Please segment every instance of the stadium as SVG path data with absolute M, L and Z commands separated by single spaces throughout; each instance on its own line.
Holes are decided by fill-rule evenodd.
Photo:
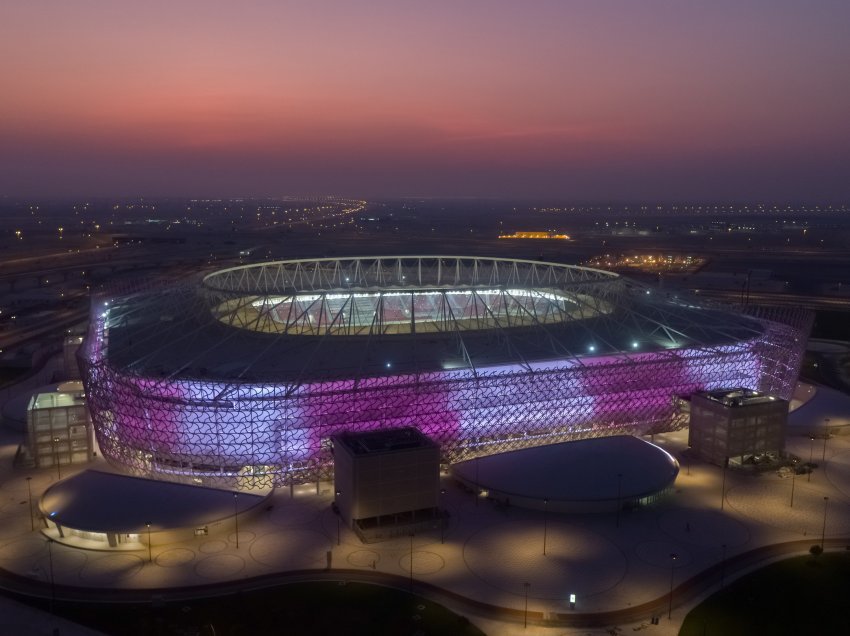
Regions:
M 661 432 L 681 427 L 680 400 L 696 391 L 741 386 L 790 399 L 806 344 L 801 322 L 791 316 L 749 315 L 665 294 L 606 271 L 568 265 L 509 259 L 445 256 L 402 256 L 281 261 L 246 265 L 217 271 L 193 282 L 150 289 L 98 302 L 80 355 L 88 401 L 100 450 L 108 460 L 136 474 L 182 482 L 245 488 L 266 488 L 327 478 L 334 470 L 330 439 L 335 433 L 414 426 L 440 444 L 444 464 L 517 449 L 586 438 Z

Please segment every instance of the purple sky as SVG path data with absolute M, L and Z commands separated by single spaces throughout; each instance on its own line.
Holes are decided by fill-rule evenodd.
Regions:
M 93 195 L 150 195 L 226 196 L 299 194 L 559 197 L 574 200 L 782 200 L 846 202 L 850 197 L 850 5 L 847 0 L 637 1 L 441 0 L 181 1 L 47 0 L 6 3 L 0 13 L 0 194 L 34 196 Z

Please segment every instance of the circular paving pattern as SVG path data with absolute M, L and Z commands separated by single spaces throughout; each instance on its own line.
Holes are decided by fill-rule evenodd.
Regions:
M 269 514 L 272 522 L 277 525 L 282 526 L 289 526 L 306 524 L 311 522 L 321 513 L 321 509 L 314 503 L 300 502 L 290 500 L 283 504 L 276 503 Z
M 746 527 L 742 523 L 719 511 L 709 510 L 675 509 L 662 515 L 659 520 L 659 525 L 662 530 L 677 541 L 692 545 L 705 546 L 716 546 L 724 544 L 730 547 L 735 547 L 743 545 L 749 541 L 749 533 Z
M 637 545 L 634 550 L 637 557 L 646 563 L 653 566 L 670 568 L 673 553 L 677 556 L 675 567 L 683 567 L 688 565 L 692 559 L 691 553 L 682 544 L 670 541 L 647 541 Z
M 380 560 L 380 556 L 377 552 L 370 550 L 356 550 L 348 555 L 347 560 L 350 565 L 357 567 L 366 567 L 371 568 L 373 564 L 377 565 Z
M 778 478 L 760 481 L 744 487 L 737 487 L 727 493 L 727 503 L 737 511 L 760 523 L 806 536 L 820 535 L 823 526 L 825 502 L 823 492 L 809 487 L 804 479 L 798 476 L 795 485 L 794 507 L 790 507 L 790 496 L 791 480 Z M 850 508 L 845 500 L 832 497 L 827 508 L 826 536 L 845 532 L 850 522 Z
M 138 573 L 144 565 L 144 561 L 137 555 L 123 554 L 108 554 L 90 559 L 83 567 L 79 577 L 88 583 L 103 585 L 130 578 Z
M 222 540 L 213 540 L 204 542 L 199 548 L 200 552 L 207 554 L 212 554 L 220 552 L 227 548 L 227 543 Z
M 198 562 L 195 567 L 195 571 L 198 576 L 207 579 L 219 579 L 232 577 L 244 569 L 245 563 L 242 558 L 234 555 L 215 555 L 205 558 Z
M 850 485 L 850 451 L 842 451 L 828 458 L 824 471 L 833 488 L 834 487 L 846 497 L 850 498 L 850 488 L 847 487 Z
M 79 572 L 88 560 L 88 552 L 73 548 L 60 548 L 54 543 L 52 558 L 53 562 L 54 575 L 57 582 L 64 582 L 70 584 L 79 584 Z M 40 572 L 49 572 L 50 560 L 45 549 L 43 556 L 42 554 L 37 563 L 37 567 Z
M 11 541 L 0 546 L 0 559 L 6 559 L 10 560 L 31 557 L 47 550 L 46 541 L 39 535 Z
M 432 574 L 442 569 L 445 565 L 444 559 L 436 553 L 424 551 L 414 551 L 403 556 L 399 562 L 400 567 L 406 572 L 410 572 L 411 564 L 411 556 L 412 554 L 413 570 L 414 575 L 423 575 Z
M 55 542 L 53 545 L 53 569 L 55 573 L 57 582 L 64 575 L 67 579 L 79 582 L 76 578 L 78 573 L 89 560 L 89 552 L 86 550 L 78 550 L 75 548 L 59 548 Z M 50 567 L 50 563 L 47 557 L 47 549 L 41 558 L 45 568 Z M 95 555 L 99 554 L 97 551 L 90 554 Z
M 255 540 L 250 547 L 250 554 L 253 559 L 262 564 L 280 569 L 302 569 L 318 567 L 326 567 L 327 563 L 326 553 L 331 547 L 327 537 L 317 532 L 309 530 L 292 530 L 284 532 L 279 532 L 262 536 Z
M 34 503 L 44 490 L 55 481 L 55 474 L 47 475 L 33 476 L 30 483 L 30 487 Z M 22 497 L 28 497 L 28 491 L 26 478 L 13 479 L 0 484 L 0 490 L 7 492 L 16 494 Z
M 191 550 L 184 548 L 176 548 L 167 550 L 158 554 L 155 558 L 156 564 L 165 567 L 176 567 L 184 565 L 195 559 L 195 553 Z
M 31 525 L 26 506 L 21 509 L 15 507 L 11 507 L 4 511 L 0 512 L 0 539 L 16 537 L 26 533 L 31 532 Z
M 255 538 L 255 533 L 248 531 L 239 531 L 238 537 L 240 545 L 244 544 L 246 545 L 252 542 Z M 235 532 L 228 535 L 228 542 L 235 545 L 237 536 Z
M 547 555 L 543 556 L 543 543 L 544 527 L 541 521 L 517 520 L 495 524 L 473 535 L 464 546 L 464 559 L 469 569 L 478 577 L 489 584 L 504 591 L 519 593 L 521 581 L 528 581 L 534 590 L 533 597 L 544 599 L 562 599 L 564 590 L 568 589 L 584 596 L 600 593 L 617 585 L 625 575 L 627 564 L 625 556 L 617 546 L 597 533 L 583 526 L 550 521 L 547 526 L 546 548 Z

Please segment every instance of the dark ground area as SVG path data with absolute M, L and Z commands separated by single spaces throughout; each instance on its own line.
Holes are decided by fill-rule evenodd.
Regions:
M 817 557 L 809 556 L 792 558 L 768 566 L 739 579 L 707 599 L 688 614 L 680 631 L 680 636 L 750 636 L 760 634 L 779 636 L 850 634 L 850 615 L 846 610 L 846 593 L 850 586 L 850 553 L 826 553 Z
M 401 634 L 416 634 L 420 636 L 483 636 L 482 632 L 466 619 L 433 602 L 400 590 L 358 583 L 312 582 L 295 584 L 201 600 L 172 603 L 161 601 L 145 604 L 111 603 L 57 603 L 56 612 L 65 618 L 115 636 L 246 636 L 258 634 L 282 634 L 395 636 Z

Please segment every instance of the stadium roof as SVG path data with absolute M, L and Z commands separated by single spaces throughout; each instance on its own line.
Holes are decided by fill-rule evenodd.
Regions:
M 648 351 L 663 351 L 674 357 L 681 348 L 718 348 L 759 337 L 765 332 L 760 321 L 740 314 L 694 304 L 599 270 L 551 263 L 470 257 L 421 256 L 417 257 L 378 257 L 263 263 L 219 271 L 191 283 L 112 300 L 102 314 L 108 325 L 107 357 L 111 364 L 139 376 L 217 380 L 225 382 L 271 382 L 300 383 L 320 380 L 463 370 L 479 375 L 491 367 L 518 365 L 532 372 L 554 366 L 591 364 L 594 358 L 616 356 L 627 362 Z

